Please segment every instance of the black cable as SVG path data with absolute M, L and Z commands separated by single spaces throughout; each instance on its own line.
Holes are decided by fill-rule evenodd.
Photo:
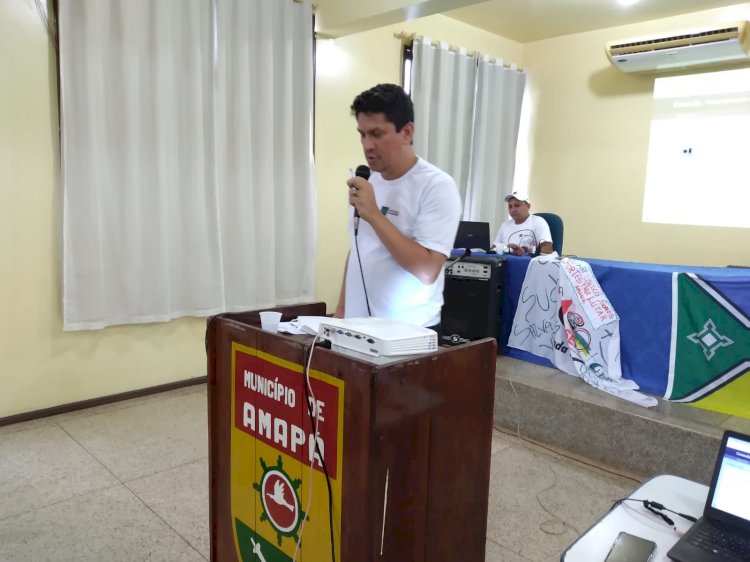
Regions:
M 674 526 L 674 521 L 661 511 L 667 511 L 675 514 L 685 519 L 694 523 L 697 521 L 697 518 L 691 515 L 678 512 L 671 509 L 658 502 L 646 499 L 632 498 L 623 498 L 618 500 L 613 504 L 611 509 L 614 509 L 618 505 L 626 501 L 630 501 L 642 503 L 645 509 L 654 514 L 659 516 L 670 525 Z
M 683 514 L 670 509 L 657 502 L 648 500 L 644 500 L 644 505 L 648 504 L 647 508 L 650 506 L 656 509 L 661 510 L 667 511 L 675 514 L 683 518 L 692 522 L 697 522 L 697 518 L 693 516 L 687 514 Z
M 315 445 L 315 449 L 323 469 L 326 479 L 328 494 L 329 526 L 331 550 L 331 558 L 332 562 L 336 562 L 335 553 L 333 511 L 333 507 L 332 490 L 329 473 L 322 453 L 319 447 L 317 436 L 318 430 L 317 416 L 313 416 L 311 398 L 309 388 L 310 382 L 308 368 L 315 345 L 311 345 L 303 367 L 303 383 L 308 415 L 310 419 L 312 427 L 312 435 Z M 312 459 L 311 463 L 315 462 Z
M 670 526 L 674 526 L 674 521 L 664 513 L 649 505 L 648 502 L 644 501 L 644 507 L 650 512 L 660 517 Z
M 368 314 L 371 318 L 372 315 L 370 307 L 362 265 L 358 245 L 358 230 L 360 218 L 358 210 L 355 205 L 354 216 L 354 237 L 357 256 L 364 293 Z M 372 172 L 369 167 L 365 165 L 358 166 L 354 175 L 368 181 Z
M 364 293 L 368 314 L 368 316 L 372 316 L 369 303 L 369 299 L 366 287 L 366 284 L 363 271 L 358 245 L 358 238 L 355 233 L 354 239 L 357 257 Z
M 461 256 L 449 264 L 445 271 L 445 275 L 451 275 L 453 272 L 453 267 L 463 260 L 467 257 L 471 256 L 471 249 L 467 248 Z

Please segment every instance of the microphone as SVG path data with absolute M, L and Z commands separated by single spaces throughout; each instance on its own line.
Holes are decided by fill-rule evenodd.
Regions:
M 367 180 L 369 179 L 371 172 L 369 167 L 365 165 L 361 165 L 356 168 L 355 173 L 356 177 L 361 177 Z M 357 237 L 360 218 L 357 208 L 355 206 L 354 213 L 354 233 Z

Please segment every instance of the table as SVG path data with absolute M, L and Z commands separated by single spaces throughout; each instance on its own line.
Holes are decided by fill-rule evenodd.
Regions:
M 744 388 L 749 388 L 750 366 L 750 269 L 691 267 L 580 258 L 589 263 L 598 281 L 620 318 L 621 360 L 623 376 L 636 382 L 644 392 L 677 401 L 694 402 L 715 391 L 719 391 L 729 382 L 743 377 Z M 499 339 L 499 352 L 519 359 L 549 366 L 551 362 L 524 351 L 508 348 L 507 343 L 529 260 L 528 256 L 504 255 L 507 273 Z M 727 392 L 719 399 L 724 401 L 721 411 L 750 418 L 750 398 L 747 394 Z M 683 322 L 673 322 L 673 311 L 678 311 L 682 318 L 691 318 L 693 325 Z
M 642 503 L 634 502 L 623 502 L 609 512 L 584 533 L 561 554 L 560 562 L 600 562 L 604 560 L 617 536 L 623 531 L 654 541 L 657 545 L 651 562 L 668 562 L 667 552 L 692 523 L 672 513 L 667 514 L 675 521 L 676 531 L 660 518 L 646 510 Z M 708 490 L 707 486 L 674 475 L 660 475 L 649 480 L 631 493 L 629 497 L 656 501 L 673 510 L 698 517 L 702 514 Z

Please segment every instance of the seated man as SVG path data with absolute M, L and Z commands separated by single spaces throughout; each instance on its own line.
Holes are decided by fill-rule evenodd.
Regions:
M 552 252 L 552 239 L 548 225 L 544 219 L 538 216 L 530 214 L 530 204 L 526 196 L 520 195 L 517 191 L 505 197 L 505 201 L 508 205 L 509 214 L 511 218 L 501 224 L 492 247 L 500 252 L 518 255 L 527 254 L 534 255 L 538 247 L 541 254 L 547 254 Z

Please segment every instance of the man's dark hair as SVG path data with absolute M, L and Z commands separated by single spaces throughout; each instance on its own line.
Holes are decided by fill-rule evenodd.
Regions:
M 361 113 L 383 113 L 387 121 L 394 123 L 397 133 L 408 123 L 414 121 L 414 112 L 412 100 L 400 86 L 393 84 L 379 84 L 357 95 L 351 106 L 351 112 L 356 117 Z

